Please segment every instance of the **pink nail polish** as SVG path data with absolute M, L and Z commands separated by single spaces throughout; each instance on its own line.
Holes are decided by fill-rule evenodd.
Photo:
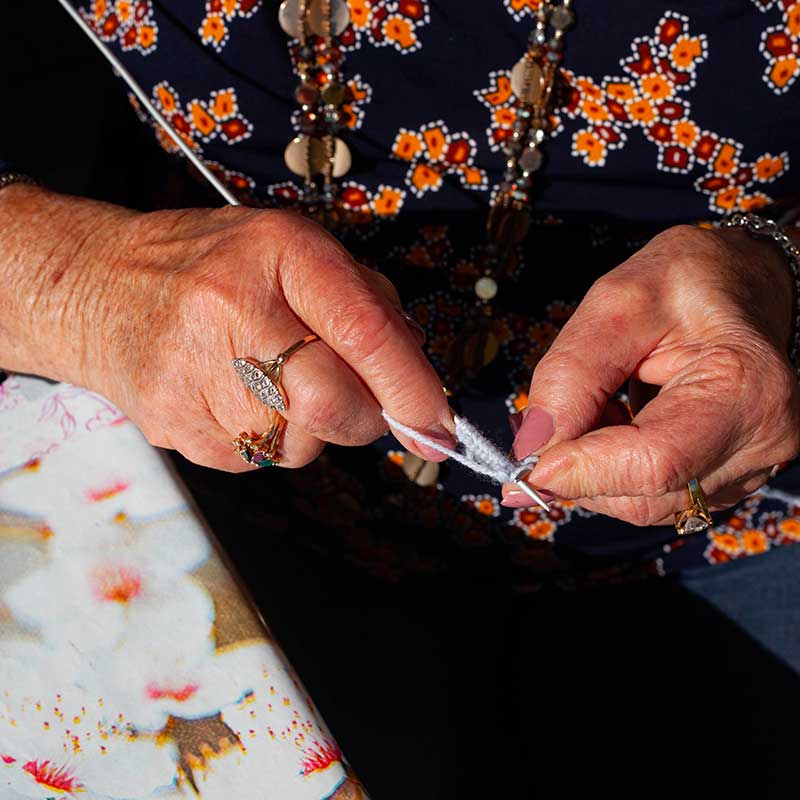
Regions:
M 549 441 L 554 432 L 554 423 L 552 415 L 544 409 L 537 407 L 531 407 L 527 411 L 514 441 L 513 450 L 517 459 L 523 459 L 540 448 Z
M 500 504 L 505 507 L 510 508 L 523 508 L 536 506 L 536 503 L 524 492 L 515 490 L 508 493 L 503 499 Z M 557 498 L 553 493 L 546 490 L 534 489 L 544 501 L 548 503 Z
M 419 441 L 414 440 L 414 445 L 421 455 L 426 459 L 433 462 L 441 462 L 447 459 L 448 456 Z M 444 446 L 452 450 L 456 446 L 452 437 L 447 434 L 425 431 L 426 437 L 434 441 L 439 442 Z
M 509 415 L 508 419 L 509 423 L 512 433 L 516 436 L 521 426 L 523 418 L 522 412 L 517 412 Z
M 513 509 L 529 507 L 537 504 L 526 494 L 520 491 L 516 492 L 509 492 L 501 501 L 500 505 L 504 507 Z

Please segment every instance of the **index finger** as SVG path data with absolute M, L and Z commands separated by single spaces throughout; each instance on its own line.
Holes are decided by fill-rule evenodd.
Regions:
M 325 237 L 312 236 L 297 245 L 288 257 L 299 261 L 295 268 L 282 269 L 281 282 L 288 301 L 297 315 L 334 350 L 347 366 L 365 383 L 380 405 L 393 419 L 451 447 L 453 423 L 441 381 L 419 346 L 414 336 L 385 293 L 376 291 L 350 256 L 334 242 Z M 442 460 L 444 456 L 431 452 L 399 433 L 402 443 L 430 460 Z M 303 263 L 315 265 L 313 269 L 303 268 Z

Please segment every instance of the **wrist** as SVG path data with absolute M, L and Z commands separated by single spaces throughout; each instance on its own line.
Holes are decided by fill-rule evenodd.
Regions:
M 769 337 L 779 351 L 788 356 L 791 350 L 797 304 L 796 289 L 790 257 L 775 240 L 768 235 L 757 234 L 744 227 L 722 227 L 717 231 L 733 249 L 735 259 L 743 273 L 740 277 L 745 293 L 743 299 L 757 324 Z M 793 236 L 792 241 L 797 245 L 797 240 Z
M 11 371 L 28 372 L 83 385 L 90 385 L 86 368 L 91 336 L 102 328 L 102 287 L 105 276 L 112 267 L 108 260 L 115 230 L 121 221 L 136 213 L 103 203 L 56 194 L 35 186 L 16 184 L 0 191 L 0 267 L 4 284 L 10 289 L 0 295 L 0 364 Z

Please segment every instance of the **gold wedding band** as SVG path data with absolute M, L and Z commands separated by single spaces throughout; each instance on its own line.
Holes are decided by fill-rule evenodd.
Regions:
M 258 361 L 246 358 L 235 358 L 232 363 L 233 367 L 250 392 L 265 406 L 281 413 L 286 410 L 288 402 L 281 383 L 283 365 L 293 354 L 306 345 L 319 339 L 317 335 L 312 333 L 292 345 L 274 358 L 266 361 Z
M 675 526 L 678 535 L 685 535 L 705 531 L 712 523 L 705 495 L 697 479 L 693 478 L 687 485 L 690 504 L 688 508 L 675 514 L 676 521 Z

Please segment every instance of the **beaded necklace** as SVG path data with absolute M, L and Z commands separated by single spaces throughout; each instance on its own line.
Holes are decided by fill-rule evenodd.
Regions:
M 480 364 L 468 363 L 469 358 L 457 357 L 447 381 L 457 383 L 486 364 L 492 350 L 474 339 L 488 336 L 486 321 L 493 316 L 492 302 L 498 293 L 500 277 L 514 270 L 508 268 L 516 247 L 527 237 L 535 178 L 544 161 L 543 149 L 553 129 L 552 111 L 562 104 L 565 84 L 560 70 L 566 30 L 575 23 L 572 0 L 543 0 L 538 7 L 527 50 L 511 71 L 510 84 L 518 101 L 513 129 L 503 146 L 505 165 L 503 180 L 494 187 L 486 227 L 487 237 L 481 275 L 474 284 L 478 315 L 466 324 L 461 336 L 462 349 L 481 354 Z M 347 213 L 337 201 L 336 179 L 343 177 L 353 164 L 350 151 L 340 134 L 345 124 L 346 107 L 354 98 L 342 75 L 344 57 L 339 38 L 350 22 L 347 0 L 283 0 L 278 13 L 280 26 L 290 38 L 289 49 L 298 83 L 294 93 L 298 106 L 292 119 L 298 132 L 285 149 L 284 158 L 287 168 L 304 180 L 302 211 L 330 229 L 347 227 Z

